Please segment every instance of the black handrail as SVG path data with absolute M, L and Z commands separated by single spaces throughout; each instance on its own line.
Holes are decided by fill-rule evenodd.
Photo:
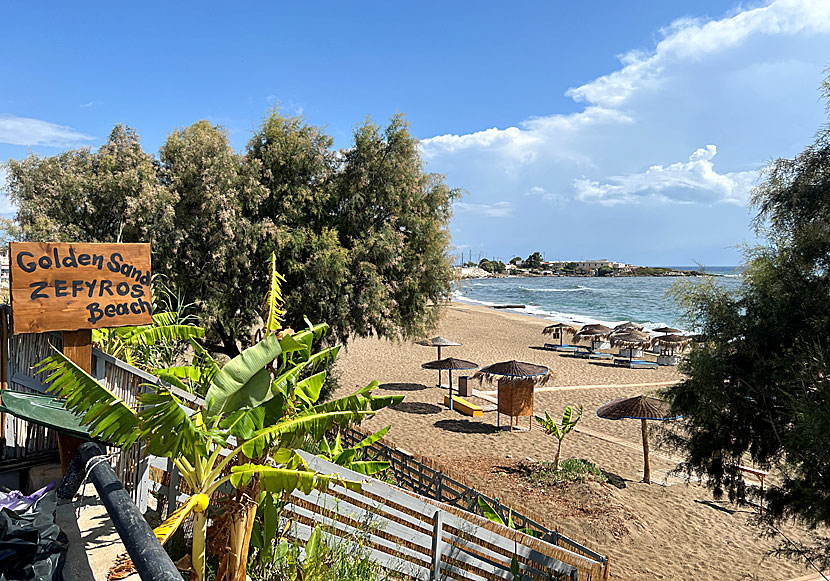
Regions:
M 181 581 L 182 577 L 126 490 L 118 478 L 98 445 L 92 442 L 87 442 L 79 447 L 77 456 L 72 462 L 58 489 L 58 497 L 64 499 L 72 499 L 86 476 L 92 481 L 142 581 Z

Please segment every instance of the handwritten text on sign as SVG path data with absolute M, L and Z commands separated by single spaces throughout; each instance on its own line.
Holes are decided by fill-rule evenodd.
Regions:
M 11 291 L 14 333 L 26 333 L 126 326 L 152 323 L 151 274 L 150 244 L 38 243 L 11 242 L 10 248 Z

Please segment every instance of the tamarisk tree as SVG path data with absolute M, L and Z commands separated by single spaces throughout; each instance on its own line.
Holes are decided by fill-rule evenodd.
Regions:
M 793 159 L 776 159 L 765 170 L 763 183 L 753 191 L 752 203 L 758 211 L 755 226 L 765 245 L 748 250 L 742 285 L 737 292 L 728 292 L 713 282 L 680 285 L 674 292 L 686 309 L 690 327 L 700 328 L 705 340 L 694 348 L 682 369 L 690 378 L 664 391 L 672 401 L 672 414 L 684 416 L 671 440 L 685 452 L 685 469 L 705 475 L 717 496 L 726 492 L 731 499 L 740 500 L 760 492 L 746 487 L 739 466 L 749 460 L 775 471 L 781 480 L 766 488 L 765 515 L 772 523 L 789 517 L 813 527 L 830 525 L 830 286 L 830 126 L 818 131 L 814 142 Z M 819 560 L 822 566 L 830 565 L 830 547 L 819 538 L 811 551 L 798 551 L 798 555 Z M 830 101 L 830 77 L 824 84 L 824 95 Z

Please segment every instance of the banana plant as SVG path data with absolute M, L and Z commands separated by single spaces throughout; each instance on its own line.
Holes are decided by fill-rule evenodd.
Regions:
M 172 358 L 177 346 L 194 338 L 203 338 L 204 328 L 183 322 L 178 312 L 161 312 L 153 315 L 153 323 L 146 325 L 99 329 L 92 330 L 92 341 L 103 352 L 137 366 L 152 367 L 154 362 L 149 350 L 162 351 L 161 356 L 162 360 L 168 361 Z
M 349 449 L 343 447 L 339 431 L 336 436 L 333 444 L 329 444 L 325 436 L 320 442 L 320 452 L 319 457 L 338 465 L 367 476 L 371 476 L 390 467 L 390 463 L 386 461 L 364 460 L 354 460 L 361 448 L 366 448 L 382 438 L 389 430 L 391 426 L 386 427 L 368 436 Z
M 193 547 L 191 559 L 197 581 L 205 580 L 207 510 L 215 492 L 228 482 L 238 490 L 285 495 L 298 488 L 307 493 L 314 489 L 325 490 L 334 482 L 356 490 L 361 483 L 312 471 L 295 449 L 309 438 L 319 443 L 327 431 L 361 422 L 383 407 L 401 402 L 403 396 L 375 396 L 376 381 L 348 396 L 317 404 L 326 373 L 316 369 L 334 359 L 337 346 L 313 352 L 312 343 L 329 329 L 324 323 L 296 333 L 278 330 L 274 324 L 262 339 L 223 366 L 203 361 L 199 374 L 182 378 L 187 372 L 180 370 L 159 375 L 170 382 L 150 387 L 150 391 L 139 396 L 138 410 L 132 408 L 58 351 L 38 365 L 38 372 L 46 372 L 49 390 L 64 398 L 66 408 L 80 415 L 91 435 L 125 449 L 142 440 L 148 454 L 171 458 L 198 502 L 193 502 Z M 251 525 L 232 541 L 231 551 L 236 558 L 226 569 L 226 579 L 244 579 L 247 548 Z M 207 382 L 203 408 L 191 411 L 175 394 L 171 386 L 186 385 L 195 381 Z
M 556 437 L 558 441 L 558 445 L 554 463 L 555 470 L 559 470 L 561 452 L 564 438 L 577 424 L 582 417 L 583 409 L 581 405 L 575 415 L 572 407 L 569 406 L 565 408 L 561 425 L 558 425 L 545 410 L 545 417 L 535 416 L 536 421 L 542 426 L 545 432 Z

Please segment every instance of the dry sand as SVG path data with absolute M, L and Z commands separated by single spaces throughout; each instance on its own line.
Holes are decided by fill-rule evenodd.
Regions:
M 761 530 L 752 524 L 754 510 L 714 500 L 709 490 L 667 475 L 676 466 L 675 453 L 652 445 L 652 485 L 643 484 L 640 423 L 633 420 L 609 421 L 596 417 L 596 408 L 611 399 L 649 392 L 658 387 L 629 387 L 633 384 L 673 382 L 683 378 L 676 369 L 634 370 L 569 357 L 538 349 L 546 341 L 540 330 L 550 322 L 518 314 L 456 303 L 448 307 L 436 333 L 465 345 L 443 349 L 443 354 L 484 364 L 513 359 L 550 366 L 557 375 L 546 387 L 601 386 L 538 391 L 535 398 L 535 413 L 547 411 L 558 420 L 567 405 L 584 406 L 584 416 L 576 431 L 566 438 L 562 457 L 588 458 L 604 470 L 627 480 L 623 489 L 600 483 L 577 484 L 549 490 L 534 489 L 514 472 L 520 462 L 554 459 L 556 439 L 536 427 L 527 432 L 528 418 L 519 421 L 526 430 L 510 433 L 496 429 L 496 412 L 485 412 L 483 418 L 469 418 L 440 406 L 444 392 L 436 387 L 438 372 L 421 369 L 421 363 L 436 358 L 436 349 L 405 342 L 365 339 L 354 340 L 338 357 L 342 395 L 377 379 L 381 393 L 405 394 L 405 401 L 395 409 L 383 409 L 363 427 L 376 430 L 391 423 L 388 438 L 404 449 L 434 458 L 453 473 L 466 475 L 465 480 L 522 512 L 535 515 L 546 524 L 610 557 L 612 579 L 788 579 L 809 573 L 803 565 L 767 555 L 782 541 L 781 537 L 760 539 Z M 788 535 L 801 539 L 804 532 L 787 528 Z M 483 383 L 480 390 L 496 389 Z M 470 398 L 481 405 L 488 402 Z

